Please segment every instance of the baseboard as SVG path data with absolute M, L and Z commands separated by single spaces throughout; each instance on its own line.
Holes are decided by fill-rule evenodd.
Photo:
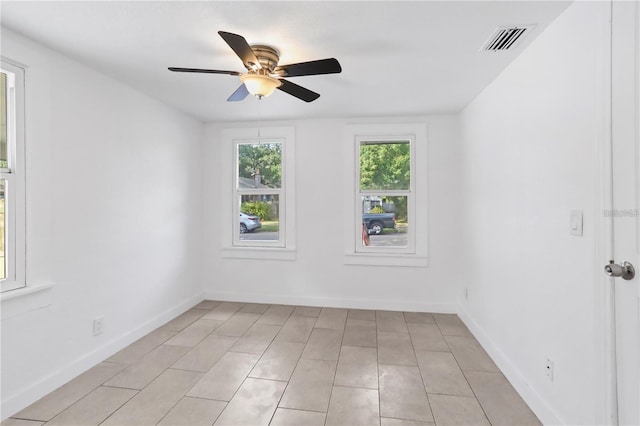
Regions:
M 161 313 L 132 330 L 126 332 L 114 338 L 93 350 L 75 359 L 38 381 L 29 385 L 2 401 L 0 412 L 0 421 L 3 421 L 41 398 L 109 357 L 135 341 L 191 308 L 204 299 L 203 294 L 198 294 Z
M 368 299 L 355 299 L 320 297 L 306 297 L 275 294 L 205 291 L 204 295 L 206 299 L 210 300 L 229 301 L 251 303 L 262 303 L 307 306 L 333 307 L 338 308 L 365 309 L 390 310 L 414 312 L 457 313 L 458 303 L 424 303 L 388 300 Z
M 508 380 L 523 399 L 544 425 L 564 425 L 566 424 L 558 414 L 538 392 L 533 388 L 529 384 L 525 377 L 515 363 L 511 361 L 507 355 L 500 349 L 481 326 L 467 313 L 460 309 L 458 315 L 481 345 L 500 369 Z

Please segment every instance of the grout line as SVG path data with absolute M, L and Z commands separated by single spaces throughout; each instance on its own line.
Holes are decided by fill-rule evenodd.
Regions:
M 112 416 L 128 403 L 135 397 L 140 393 L 140 391 L 136 391 L 136 393 L 132 394 L 132 396 L 121 404 L 114 410 L 104 419 L 98 424 L 102 424 L 105 422 Z
M 346 315 L 342 331 L 342 335 L 339 347 L 338 354 L 338 359 L 336 362 L 336 366 L 334 372 L 332 384 L 329 396 L 329 399 L 327 407 L 327 411 L 324 424 L 326 425 L 331 405 L 331 400 L 333 395 L 333 391 L 335 386 L 335 381 L 342 353 L 342 350 L 345 332 L 346 332 L 346 324 L 348 320 L 348 316 L 349 310 L 347 310 L 347 315 Z
M 269 343 L 269 344 L 262 354 L 252 354 L 255 355 L 260 355 L 260 356 L 249 372 L 245 376 L 241 383 L 236 389 L 233 394 L 229 399 L 229 401 L 221 401 L 226 403 L 225 408 L 219 413 L 214 422 L 214 424 L 227 408 L 232 399 L 233 399 L 245 383 L 248 378 L 257 379 L 257 378 L 250 377 L 251 372 L 260 361 L 269 348 L 273 342 L 275 338 L 282 328 L 280 325 L 280 330 L 274 336 Z M 258 314 L 260 315 L 242 335 L 236 338 L 236 340 L 214 364 L 211 368 L 214 368 L 217 363 L 223 358 L 225 354 L 230 352 L 235 353 L 231 349 L 257 322 L 263 314 Z M 184 394 L 186 395 L 191 390 L 195 387 L 200 380 L 199 380 Z M 241 309 L 248 304 L 242 304 L 241 306 L 234 314 L 241 310 Z M 230 317 L 219 325 L 216 329 L 223 325 Z M 210 369 L 208 371 L 202 374 L 203 377 Z M 215 329 L 209 334 L 211 335 Z M 266 312 L 269 308 L 264 311 Z
M 437 424 L 434 412 L 429 395 L 426 384 L 424 375 L 420 366 L 418 356 L 413 340 L 414 340 L 410 332 L 409 331 L 409 335 L 414 354 L 418 370 L 424 391 L 427 398 L 427 402 L 431 414 L 433 419 L 433 424 Z M 448 344 L 442 335 L 442 338 L 447 346 L 448 348 Z M 437 329 L 441 332 L 440 328 Z M 435 323 L 435 316 L 434 321 Z M 436 325 L 437 327 L 437 322 Z
M 489 424 L 492 424 L 484 408 L 480 402 L 475 391 L 471 385 L 464 371 L 450 345 L 446 338 L 444 338 L 445 341 L 450 350 L 455 362 L 459 369 L 462 375 L 473 395 L 473 397 L 482 411 L 485 417 Z M 441 327 L 438 325 L 439 329 Z M 455 316 L 459 319 L 459 317 Z
M 288 380 L 286 381 L 286 385 L 281 395 L 276 404 L 276 407 L 270 419 L 268 424 L 271 424 L 274 418 L 276 413 L 280 407 L 280 404 L 286 392 L 289 387 L 291 379 L 295 372 L 301 359 L 307 344 L 313 332 L 314 328 L 312 327 L 310 332 L 299 355 L 295 365 Z M 274 337 L 272 341 L 273 343 L 284 326 L 284 323 L 278 332 Z M 294 307 L 286 321 L 293 316 L 293 312 L 295 311 L 295 307 Z M 314 327 L 317 320 L 317 316 L 314 321 Z

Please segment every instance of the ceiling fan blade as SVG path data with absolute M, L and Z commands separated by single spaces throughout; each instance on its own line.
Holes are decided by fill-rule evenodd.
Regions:
M 241 84 L 236 91 L 226 100 L 230 102 L 240 101 L 244 100 L 249 93 L 245 85 Z
M 306 102 L 311 102 L 315 100 L 321 96 L 319 94 L 303 87 L 283 79 L 278 79 L 282 84 L 277 88 L 280 90 Z
M 282 77 L 288 77 L 325 74 L 340 73 L 342 69 L 338 61 L 334 58 L 328 58 L 330 59 L 325 59 L 299 63 L 287 65 L 279 66 L 274 69 L 275 73 Z
M 183 68 L 169 67 L 168 70 L 175 72 L 182 72 L 199 73 L 222 74 L 238 76 L 242 75 L 242 73 L 234 71 L 217 70 L 203 69 L 187 68 Z
M 262 69 L 261 65 L 251 47 L 243 36 L 223 31 L 218 31 L 218 33 L 225 41 L 243 62 L 243 63 L 248 70 Z

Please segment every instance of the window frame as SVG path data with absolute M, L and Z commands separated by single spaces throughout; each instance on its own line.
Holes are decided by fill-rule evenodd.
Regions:
M 222 130 L 223 152 L 223 158 L 230 158 L 231 161 L 223 161 L 221 167 L 223 190 L 222 188 L 223 199 L 231 201 L 231 208 L 223 209 L 220 223 L 222 227 L 219 234 L 223 236 L 222 257 L 227 258 L 281 260 L 296 260 L 296 244 L 295 199 L 295 127 L 278 127 L 244 128 L 227 128 Z M 259 142 L 281 142 L 282 164 L 281 184 L 279 189 L 273 188 L 257 189 L 239 192 L 238 181 L 238 145 Z M 238 219 L 240 210 L 241 195 L 250 193 L 277 194 L 279 198 L 279 238 L 277 242 L 270 242 L 251 240 L 240 240 Z
M 415 181 L 414 177 L 415 163 L 415 136 L 411 135 L 388 135 L 383 137 L 373 138 L 369 136 L 356 135 L 355 152 L 355 169 L 356 173 L 355 182 L 355 203 L 356 213 L 354 218 L 355 222 L 354 229 L 355 253 L 415 254 L 415 232 L 411 232 L 415 218 Z M 362 190 L 360 187 L 360 160 L 361 146 L 364 144 L 375 145 L 373 144 L 395 143 L 408 141 L 410 149 L 410 172 L 411 172 L 409 189 L 403 190 Z M 407 232 L 407 246 L 390 246 L 386 247 L 378 246 L 365 246 L 361 243 L 357 243 L 362 241 L 362 219 L 363 211 L 361 198 L 368 195 L 373 196 L 383 195 L 388 196 L 407 196 L 407 219 L 409 226 L 409 232 Z
M 270 247 L 283 248 L 286 246 L 286 219 L 284 213 L 286 206 L 286 194 L 285 189 L 286 183 L 286 167 L 285 163 L 286 151 L 285 141 L 281 138 L 255 138 L 246 140 L 242 139 L 234 139 L 234 187 L 236 198 L 233 203 L 233 217 L 237 220 L 241 211 L 242 195 L 278 195 L 278 220 L 279 224 L 278 231 L 278 240 L 242 240 L 239 232 L 234 232 L 233 246 L 238 247 Z M 281 145 L 281 180 L 279 188 L 271 188 L 241 189 L 239 181 L 239 147 L 244 144 L 249 145 L 274 144 L 277 143 Z M 283 223 L 285 226 L 279 226 Z M 235 227 L 238 228 L 237 222 Z
M 0 288 L 2 293 L 26 287 L 26 268 L 25 264 L 26 254 L 26 235 L 25 224 L 26 220 L 25 181 L 25 67 L 16 64 L 2 57 L 0 67 L 4 72 L 12 74 L 14 78 L 12 88 L 8 83 L 7 92 L 7 158 L 8 168 L 0 168 L 0 179 L 7 181 L 7 188 L 5 188 L 5 248 L 6 278 L 0 281 Z
M 345 216 L 344 263 L 350 265 L 427 267 L 429 262 L 428 255 L 428 192 L 427 124 L 419 123 L 355 124 L 345 126 L 344 134 L 345 144 L 344 158 L 345 188 Z M 409 190 L 360 190 L 360 147 L 362 142 L 393 142 L 396 141 L 409 141 L 411 157 L 411 173 Z M 372 195 L 407 196 L 408 242 L 406 247 L 388 247 L 362 246 L 362 195 Z

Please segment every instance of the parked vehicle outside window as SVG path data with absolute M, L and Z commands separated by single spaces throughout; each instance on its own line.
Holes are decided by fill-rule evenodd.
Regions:
M 241 234 L 249 232 L 253 232 L 254 230 L 259 228 L 262 226 L 259 218 L 255 216 L 249 215 L 241 211 L 239 215 L 240 217 L 240 232 Z

